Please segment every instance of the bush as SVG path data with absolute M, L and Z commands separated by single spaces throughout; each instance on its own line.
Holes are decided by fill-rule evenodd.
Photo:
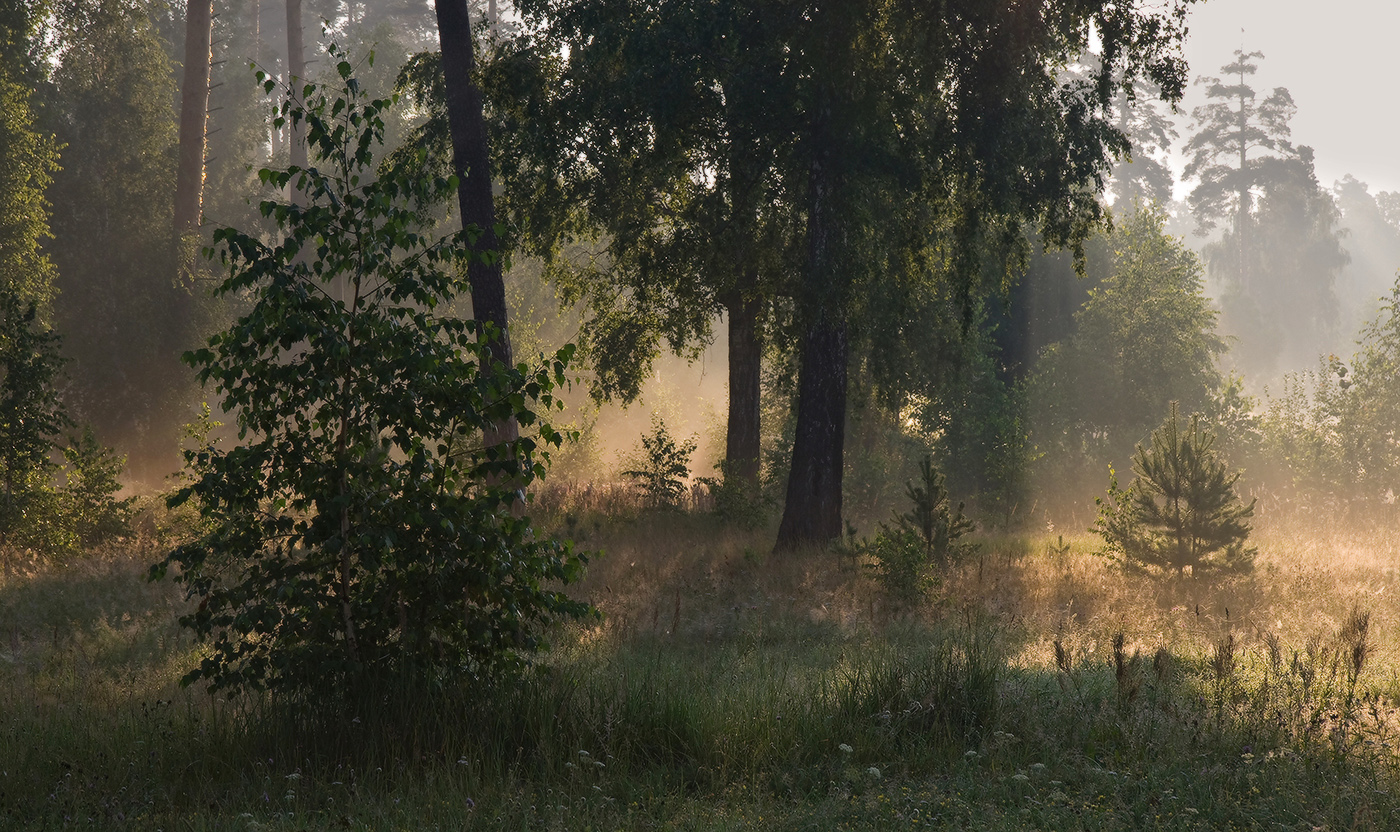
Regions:
M 1246 520 L 1253 515 L 1255 502 L 1243 506 L 1234 489 L 1241 474 L 1229 471 L 1214 449 L 1215 436 L 1202 428 L 1199 414 L 1192 416 L 1185 432 L 1180 429 L 1176 402 L 1171 403 L 1167 420 L 1152 433 L 1150 451 L 1139 445 L 1133 459 L 1135 478 L 1126 491 L 1119 489 L 1111 469 L 1107 499 L 1098 499 L 1099 515 L 1092 530 L 1104 538 L 1108 555 L 1121 559 L 1126 565 L 1178 576 L 1245 572 L 1252 568 L 1255 551 L 1244 546 L 1251 529 Z
M 676 508 L 681 505 L 690 473 L 689 462 L 697 446 L 694 438 L 679 443 L 670 434 L 660 416 L 653 414 L 651 433 L 642 436 L 636 469 L 622 471 L 623 475 L 636 480 L 648 505 L 654 508 Z
M 913 504 L 911 511 L 896 515 L 894 529 L 881 523 L 881 530 L 868 548 L 875 574 L 887 593 L 899 603 L 910 604 L 924 597 L 934 584 L 932 568 L 945 567 L 974 553 L 978 546 L 960 539 L 975 529 L 974 524 L 964 516 L 962 502 L 953 508 L 946 489 L 944 475 L 934 467 L 931 457 L 925 457 L 920 466 L 921 484 L 906 483 L 906 493 Z
M 169 502 L 197 504 L 205 524 L 200 535 L 151 568 L 155 578 L 173 567 L 198 607 L 180 621 L 211 644 L 184 681 L 209 680 L 212 689 L 276 688 L 314 695 L 358 693 L 387 677 L 423 683 L 498 676 L 541 646 L 541 625 L 590 609 L 549 586 L 573 581 L 584 563 L 568 543 L 538 537 L 520 511 L 520 491 L 545 473 L 549 449 L 563 438 L 537 415 L 553 407 L 573 348 L 565 348 L 533 370 L 490 362 L 491 327 L 434 313 L 463 289 L 464 232 L 438 240 L 423 231 L 431 207 L 455 194 L 456 178 L 424 178 L 421 157 L 375 172 L 371 152 L 382 145 L 387 100 L 362 101 L 348 61 L 336 66 L 345 85 L 333 101 L 320 86 L 308 85 L 305 108 L 285 105 L 285 117 L 303 121 L 318 168 L 259 172 L 264 183 L 305 193 L 307 204 L 261 203 L 285 236 L 275 247 L 229 227 L 214 232 L 229 274 L 217 292 L 248 295 L 249 311 L 184 359 L 219 393 L 224 411 L 235 413 L 240 444 L 225 451 L 207 440 L 185 453 L 191 477 Z M 482 448 L 483 429 L 515 417 L 526 434 L 505 445 Z
M 118 478 L 126 465 L 126 457 L 119 455 L 111 448 L 100 445 L 89 426 L 80 437 L 73 438 L 63 452 L 66 465 L 64 494 L 66 507 L 74 535 L 81 546 L 90 548 L 130 533 L 135 497 L 119 500 L 114 496 L 122 489 Z

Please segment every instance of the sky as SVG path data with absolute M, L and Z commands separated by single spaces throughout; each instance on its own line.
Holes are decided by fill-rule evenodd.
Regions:
M 1232 60 L 1234 49 L 1264 52 L 1252 84 L 1261 99 L 1276 86 L 1288 88 L 1298 108 L 1291 128 L 1293 143 L 1314 147 L 1319 181 L 1326 188 L 1348 173 L 1371 186 L 1370 191 L 1400 191 L 1400 102 L 1393 92 L 1400 79 L 1400 49 L 1396 43 L 1400 27 L 1400 3 L 1388 0 L 1211 0 L 1193 7 L 1185 52 L 1193 79 L 1203 75 L 1219 75 L 1219 68 Z M 1201 86 L 1190 86 L 1178 117 L 1179 143 L 1190 133 L 1190 110 L 1205 102 Z

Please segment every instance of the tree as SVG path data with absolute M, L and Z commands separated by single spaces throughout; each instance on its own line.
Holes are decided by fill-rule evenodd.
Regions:
M 186 12 L 185 54 L 179 125 L 179 163 L 177 171 L 174 214 L 174 236 L 181 249 L 187 236 L 196 233 L 200 224 L 205 170 L 206 129 L 212 56 L 213 0 L 188 0 Z M 181 262 L 180 284 L 188 284 L 188 264 Z
M 307 103 L 289 102 L 287 112 L 304 123 L 317 165 L 304 170 L 262 171 L 260 177 L 281 188 L 295 181 L 307 204 L 263 202 L 286 236 L 276 247 L 230 228 L 214 235 L 229 273 L 219 292 L 252 294 L 248 313 L 185 359 L 237 417 L 241 444 L 226 451 L 208 445 L 186 452 L 196 478 L 172 498 L 172 506 L 194 499 L 210 527 L 205 535 L 175 550 L 152 570 L 159 577 L 173 564 L 199 607 L 181 621 L 212 642 L 212 650 L 185 680 L 208 679 L 215 689 L 279 687 L 301 693 L 354 694 L 366 679 L 401 673 L 414 680 L 487 676 L 503 671 L 540 644 L 538 626 L 560 616 L 581 616 L 588 608 L 547 585 L 575 579 L 583 563 L 569 545 L 534 534 L 527 519 L 514 513 L 518 488 L 545 474 L 548 450 L 562 439 L 537 413 L 552 408 L 572 350 L 565 348 L 534 371 L 501 365 L 489 351 L 494 325 L 436 315 L 463 286 L 454 269 L 460 256 L 481 256 L 469 241 L 473 229 L 439 240 L 424 232 L 424 212 L 456 191 L 455 180 L 421 176 L 421 164 L 373 170 L 389 100 L 362 101 L 348 61 L 332 50 L 344 87 L 334 100 L 317 85 L 306 85 Z M 483 427 L 510 417 L 532 428 L 534 435 L 487 448 L 476 443 Z M 349 290 L 343 299 L 329 288 L 338 280 Z
M 1202 231 L 1228 216 L 1231 222 L 1220 241 L 1206 248 L 1211 274 L 1226 286 L 1222 304 L 1224 330 L 1240 339 L 1233 353 L 1247 370 L 1261 374 L 1307 362 L 1332 345 L 1338 313 L 1333 281 L 1349 258 L 1341 246 L 1336 204 L 1315 179 L 1312 149 L 1289 143 L 1289 121 L 1296 110 L 1287 89 L 1277 88 L 1263 101 L 1255 105 L 1255 93 L 1245 80 L 1258 69 L 1251 61 L 1262 54 L 1237 52 L 1235 61 L 1221 69 L 1238 80 L 1228 85 L 1215 78 L 1204 79 L 1211 102 L 1193 112 L 1196 131 L 1185 146 L 1190 160 L 1185 173 L 1200 180 L 1188 199 Z
M 34 55 L 40 9 L 21 3 L 0 14 L 0 289 L 40 306 L 48 318 L 54 294 L 55 269 L 42 247 L 50 236 L 47 191 L 58 168 L 58 146 L 53 138 L 37 128 L 32 89 L 39 59 Z
M 1152 433 L 1150 451 L 1139 444 L 1133 460 L 1134 480 L 1126 491 L 1118 489 L 1112 476 L 1107 500 L 1098 500 L 1100 511 L 1093 530 L 1105 539 L 1107 551 L 1129 565 L 1179 577 L 1189 571 L 1194 576 L 1237 573 L 1251 569 L 1255 550 L 1244 545 L 1251 529 L 1246 520 L 1253 515 L 1255 503 L 1242 504 L 1234 490 L 1241 474 L 1230 471 L 1214 450 L 1215 436 L 1202 427 L 1199 414 L 1193 415 L 1184 434 L 1181 430 L 1176 402 L 1171 403 L 1166 421 Z
M 1170 117 L 1160 111 L 1157 102 L 1161 94 L 1150 84 L 1140 79 L 1133 84 L 1131 91 L 1120 91 L 1114 100 L 1115 128 L 1128 138 L 1131 144 L 1130 155 L 1115 162 L 1111 171 L 1107 192 L 1119 213 L 1130 211 L 1135 203 L 1153 203 L 1164 207 L 1171 203 L 1173 196 L 1174 175 L 1162 157 L 1168 153 L 1178 133 Z
M 757 7 L 740 4 L 623 4 L 602 0 L 566 3 L 522 2 L 521 9 L 531 29 L 504 48 L 488 74 L 504 188 L 503 206 L 525 251 L 542 257 L 568 302 L 584 305 L 590 317 L 582 345 L 595 372 L 593 393 L 600 399 L 634 400 L 662 348 L 692 356 L 713 338 L 715 318 L 723 313 L 727 327 L 729 378 L 725 477 L 751 492 L 759 477 L 759 386 L 766 313 L 777 286 L 790 277 L 798 234 L 782 165 L 790 143 L 771 102 L 791 95 L 782 68 L 780 21 Z
M 795 298 L 804 327 L 797 427 L 779 549 L 832 540 L 840 531 L 842 445 L 851 305 L 864 267 L 892 240 L 857 218 L 915 217 L 928 225 L 899 229 L 903 252 L 918 252 L 945 222 L 955 229 L 950 277 L 964 310 L 972 310 L 986 253 L 1019 240 L 1023 220 L 1039 219 L 1046 243 L 1082 250 L 1082 242 L 1103 216 L 1091 193 L 1101 185 L 1109 155 L 1126 151 L 1126 140 L 1106 119 L 1112 90 L 1144 76 L 1160 86 L 1164 99 L 1178 99 L 1184 70 L 1176 53 L 1182 39 L 1185 2 L 1152 12 L 1136 5 L 1089 3 L 1055 18 L 973 3 L 947 4 L 931 15 L 923 4 L 851 4 L 809 10 L 791 51 L 803 78 L 798 156 L 808 173 L 805 201 L 807 257 Z M 1101 63 L 1088 79 L 1057 81 L 1055 71 L 1086 50 L 1091 28 L 1106 37 Z M 911 193 L 939 210 L 909 211 L 902 195 Z
M 1253 191 L 1259 185 L 1262 160 L 1286 155 L 1292 151 L 1289 123 L 1296 109 L 1288 90 L 1276 87 L 1265 100 L 1256 104 L 1256 94 L 1245 78 L 1257 72 L 1256 58 L 1263 58 L 1263 53 L 1235 51 L 1235 61 L 1220 68 L 1223 74 L 1236 77 L 1232 85 L 1214 77 L 1202 77 L 1197 82 L 1205 85 L 1209 102 L 1193 111 L 1194 132 L 1184 148 L 1189 158 L 1184 175 L 1200 180 L 1188 199 L 1201 231 L 1212 229 L 1222 218 L 1231 218 L 1235 233 L 1235 275 L 1242 289 L 1247 292 L 1252 288 L 1249 227 L 1253 208 Z M 1262 152 L 1251 157 L 1252 150 Z
M 1135 445 L 1157 422 L 1158 415 L 1173 400 L 1192 410 L 1203 410 L 1221 380 L 1214 363 L 1227 345 L 1215 332 L 1216 314 L 1203 294 L 1202 268 L 1197 255 L 1163 230 L 1164 216 L 1159 210 L 1140 205 L 1134 213 L 1121 216 L 1108 242 L 1113 254 L 1111 268 L 1075 315 L 1075 333 L 1046 351 L 1030 383 L 1029 398 L 1037 404 L 1033 439 L 1046 456 L 1049 479 L 1062 485 L 1102 471 L 1103 464 L 1123 464 Z
M 0 286 L 0 478 L 0 488 L 0 544 L 31 543 L 45 535 L 36 527 L 53 512 L 40 505 L 52 495 L 51 480 L 57 466 L 52 458 L 59 435 L 73 424 L 58 394 L 57 383 L 63 362 L 59 352 L 59 337 L 39 322 L 35 302 L 22 300 L 14 286 Z
M 178 363 L 178 352 L 185 347 L 184 290 L 175 288 L 171 237 L 177 142 L 171 103 L 175 98 L 171 68 L 146 6 L 129 0 L 96 0 L 92 2 L 55 4 L 54 27 L 65 46 L 54 72 L 44 123 L 66 147 L 48 196 L 54 207 L 51 222 L 54 238 L 48 250 L 58 272 L 57 283 L 64 301 L 55 311 L 72 382 L 66 400 L 80 421 L 92 423 L 101 441 L 131 448 L 132 467 L 140 479 L 156 481 L 177 467 L 176 440 L 188 390 Z

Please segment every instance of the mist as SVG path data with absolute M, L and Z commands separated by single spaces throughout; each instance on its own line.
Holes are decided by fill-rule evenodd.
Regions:
M 0 10 L 0 716 L 0 815 L 24 826 L 415 829 L 1396 828 L 1400 823 L 1400 572 L 1400 178 L 1395 165 L 1399 115 L 1373 92 L 1392 76 L 1399 11 L 1360 1 L 1160 0 L 994 3 L 578 0 L 24 0 Z

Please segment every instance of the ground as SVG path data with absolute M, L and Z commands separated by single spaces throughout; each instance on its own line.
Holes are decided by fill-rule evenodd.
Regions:
M 769 557 L 770 529 L 738 530 L 700 513 L 649 513 L 591 498 L 545 507 L 546 521 L 601 552 L 577 592 L 598 604 L 604 618 L 558 629 L 538 669 L 493 690 L 374 691 L 340 713 L 315 715 L 262 697 L 226 698 L 176 684 L 199 649 L 172 621 L 184 604 L 178 586 L 145 581 L 145 567 L 160 551 L 153 536 L 61 566 L 10 557 L 0 588 L 0 827 L 20 829 L 694 829 L 1387 829 L 1400 827 L 1397 706 L 1400 696 L 1396 538 L 1376 526 L 1261 521 L 1256 574 L 1215 585 L 1132 576 L 1093 553 L 1097 538 L 1061 529 L 979 536 L 979 556 L 944 572 L 926 603 L 894 609 L 858 559 L 828 551 Z

